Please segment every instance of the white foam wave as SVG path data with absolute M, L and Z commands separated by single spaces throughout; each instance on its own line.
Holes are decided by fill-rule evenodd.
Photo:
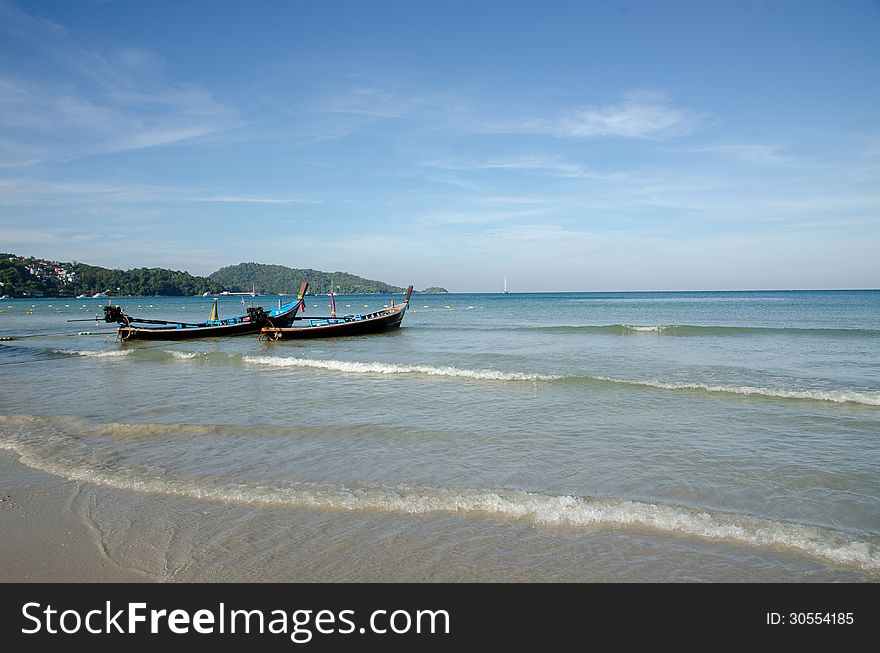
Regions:
M 632 380 L 601 376 L 589 377 L 598 380 L 616 383 L 673 390 L 699 390 L 710 392 L 777 398 L 800 399 L 841 403 L 853 403 L 876 406 L 880 406 L 880 392 L 872 391 L 854 391 L 815 389 L 804 390 L 746 386 L 731 386 L 714 384 L 681 382 L 647 381 Z
M 173 358 L 181 360 L 190 360 L 195 358 L 202 354 L 202 352 L 190 352 L 171 350 L 162 350 L 166 353 L 170 354 Z
M 547 381 L 560 380 L 562 376 L 514 372 L 508 372 L 484 369 L 476 370 L 446 366 L 434 366 L 385 363 L 308 359 L 289 357 L 263 356 L 246 356 L 242 359 L 248 363 L 276 367 L 294 367 L 319 369 L 358 374 L 422 374 L 430 376 L 453 377 L 482 380 L 509 381 Z
M 281 487 L 263 485 L 225 484 L 160 476 L 147 476 L 128 469 L 107 469 L 106 463 L 86 454 L 78 445 L 72 452 L 68 436 L 64 435 L 64 422 L 28 417 L 0 417 L 0 447 L 16 452 L 24 464 L 64 478 L 114 489 L 246 505 L 327 510 L 388 512 L 411 514 L 453 513 L 525 521 L 538 526 L 596 529 L 644 529 L 667 534 L 734 542 L 741 545 L 793 550 L 804 555 L 880 575 L 880 546 L 867 535 L 859 536 L 826 528 L 712 511 L 626 500 L 550 495 L 513 490 L 469 489 L 400 486 L 348 487 L 336 484 L 296 483 Z M 42 437 L 33 438 L 36 428 Z
M 84 350 L 53 349 L 52 352 L 69 355 L 73 355 L 86 357 L 105 358 L 121 357 L 130 354 L 132 350 L 118 350 L 106 351 Z
M 547 374 L 512 372 L 484 369 L 470 369 L 447 366 L 437 366 L 310 359 L 290 357 L 264 356 L 244 356 L 243 361 L 247 363 L 275 367 L 293 367 L 319 369 L 357 374 L 422 374 L 430 376 L 451 377 L 481 380 L 510 381 L 556 381 L 579 378 Z M 740 386 L 691 382 L 670 382 L 655 380 L 635 380 L 595 375 L 580 378 L 612 383 L 672 390 L 700 390 L 706 392 L 807 400 L 880 406 L 880 392 L 870 391 L 820 389 L 786 389 L 740 385 Z M 641 327 L 641 328 L 662 330 L 670 327 Z
M 649 332 L 658 333 L 674 327 L 674 325 L 653 325 L 649 326 L 629 325 L 624 325 L 626 329 L 638 332 Z
M 279 487 L 243 484 L 220 484 L 208 481 L 175 478 L 155 469 L 149 476 L 132 469 L 119 467 L 116 457 L 84 448 L 82 441 L 67 434 L 71 429 L 77 433 L 90 432 L 106 434 L 121 428 L 126 431 L 131 425 L 117 424 L 95 425 L 76 418 L 41 418 L 30 416 L 0 416 L 0 448 L 16 452 L 24 464 L 60 477 L 115 489 L 245 505 L 351 511 L 371 511 L 415 514 L 454 513 L 527 521 L 538 526 L 605 529 L 628 528 L 651 530 L 667 534 L 736 542 L 740 545 L 789 549 L 817 559 L 860 569 L 876 575 L 880 574 L 880 544 L 875 536 L 841 532 L 832 529 L 721 512 L 627 500 L 551 495 L 510 490 L 393 486 L 348 487 L 338 484 L 292 483 Z M 174 430 L 178 425 L 165 425 Z
M 89 424 L 77 425 L 78 432 L 124 438 L 147 437 L 165 437 L 169 436 L 184 437 L 214 435 L 218 434 L 218 427 L 208 425 L 186 424 L 136 423 L 110 423 L 101 425 L 93 425 Z

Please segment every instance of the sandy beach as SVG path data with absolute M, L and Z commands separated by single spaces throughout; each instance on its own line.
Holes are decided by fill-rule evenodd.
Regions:
M 77 514 L 72 505 L 79 493 L 78 484 L 35 470 L 20 463 L 16 454 L 0 452 L 0 560 L 0 582 L 134 582 L 151 580 L 147 575 L 119 566 L 103 554 L 99 538 L 90 525 Z

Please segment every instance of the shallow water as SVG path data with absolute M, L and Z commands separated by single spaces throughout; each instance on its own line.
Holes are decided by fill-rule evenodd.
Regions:
M 723 293 L 591 293 L 414 296 L 402 328 L 392 333 L 344 339 L 265 343 L 253 336 L 178 342 L 119 343 L 104 323 L 65 321 L 90 317 L 102 310 L 98 300 L 15 300 L 0 303 L 0 351 L 0 446 L 17 452 L 24 463 L 81 483 L 79 510 L 98 530 L 108 556 L 161 578 L 181 580 L 877 580 L 880 568 L 880 291 Z M 117 301 L 132 315 L 197 321 L 209 315 L 211 298 L 129 298 Z M 399 299 L 388 295 L 337 298 L 341 312 L 374 310 Z M 233 298 L 221 300 L 221 315 L 238 314 L 243 307 Z M 326 297 L 310 297 L 309 314 L 325 314 Z M 278 298 L 258 298 L 267 307 Z

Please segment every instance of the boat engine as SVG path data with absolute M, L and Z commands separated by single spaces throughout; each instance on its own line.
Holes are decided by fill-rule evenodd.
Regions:
M 265 323 L 268 319 L 268 315 L 263 309 L 263 307 L 248 307 L 247 310 L 249 321 L 252 323 L 260 324 Z
M 105 323 L 127 323 L 128 321 L 125 316 L 121 307 L 119 306 L 103 306 L 104 316 Z

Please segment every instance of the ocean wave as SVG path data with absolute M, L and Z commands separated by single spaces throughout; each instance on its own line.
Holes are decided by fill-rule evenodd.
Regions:
M 99 425 L 85 424 L 77 431 L 86 434 L 107 436 L 115 438 L 162 437 L 188 437 L 221 435 L 233 429 L 212 425 L 186 424 L 136 423 L 108 423 Z
M 672 382 L 649 380 L 639 380 L 625 379 L 603 376 L 587 376 L 582 379 L 616 384 L 672 390 L 689 390 L 760 397 L 820 401 L 839 403 L 852 403 L 875 406 L 880 406 L 880 391 L 835 390 L 831 389 L 788 389 L 764 387 L 725 385 L 690 382 Z
M 200 356 L 204 356 L 208 355 L 204 352 L 191 352 L 172 350 L 163 350 L 163 352 L 169 354 L 173 358 L 180 360 L 191 360 L 196 358 Z
M 113 358 L 126 356 L 130 354 L 132 350 L 110 350 L 108 351 L 84 350 L 51 349 L 53 353 L 75 356 L 101 358 Z
M 833 389 L 792 389 L 692 382 L 671 382 L 659 380 L 647 380 L 629 379 L 598 375 L 561 375 L 460 368 L 448 366 L 437 366 L 329 360 L 268 356 L 244 356 L 242 360 L 250 364 L 284 368 L 289 367 L 318 369 L 355 374 L 409 374 L 482 380 L 503 381 L 536 381 L 574 383 L 585 382 L 651 388 L 676 391 L 695 391 L 783 399 L 793 399 L 880 406 L 880 391 L 839 390 Z
M 470 369 L 447 366 L 437 366 L 347 361 L 310 359 L 289 357 L 265 356 L 244 356 L 243 361 L 251 364 L 275 367 L 290 367 L 320 369 L 355 374 L 418 374 L 430 376 L 449 377 L 483 380 L 502 381 L 548 381 L 561 380 L 563 376 L 517 372 L 509 372 L 486 369 Z
M 64 421 L 24 416 L 0 417 L 0 447 L 17 453 L 24 464 L 60 477 L 107 488 L 253 506 L 421 514 L 448 513 L 523 521 L 539 526 L 584 529 L 641 529 L 672 535 L 733 542 L 745 546 L 793 550 L 807 556 L 873 573 L 880 574 L 880 543 L 871 535 L 849 533 L 822 527 L 704 509 L 621 499 L 601 499 L 579 496 L 547 494 L 505 489 L 464 489 L 399 485 L 351 487 L 332 483 L 293 483 L 283 486 L 232 484 L 140 474 L 130 469 L 108 469 L 83 451 L 80 442 L 73 450 L 64 444 L 75 439 L 65 434 Z
M 427 365 L 318 359 L 260 355 L 214 354 L 207 352 L 189 352 L 173 350 L 161 350 L 161 355 L 169 361 L 213 361 L 219 364 L 242 363 L 259 367 L 312 369 L 360 375 L 414 375 L 482 381 L 525 382 L 545 382 L 575 384 L 623 385 L 638 388 L 649 388 L 673 391 L 691 391 L 773 399 L 783 399 L 880 406 L 880 391 L 856 389 L 805 388 L 780 388 L 716 383 L 623 378 L 604 375 L 569 375 Z M 131 354 L 133 349 L 116 351 L 50 350 L 54 352 L 69 355 L 100 358 L 114 358 Z M 151 360 L 159 351 L 145 349 L 141 354 Z
M 852 337 L 873 338 L 880 337 L 880 330 L 872 329 L 771 327 L 696 325 L 684 325 L 672 324 L 650 325 L 609 324 L 611 325 L 588 325 L 572 326 L 568 325 L 525 327 L 524 330 L 550 333 L 636 335 L 649 333 L 658 335 L 683 337 L 692 336 L 738 336 L 761 335 L 791 335 L 837 337 Z
M 276 425 L 266 426 L 250 424 L 245 427 L 234 424 L 213 424 L 150 422 L 113 422 L 95 423 L 75 416 L 63 416 L 44 418 L 26 415 L 0 416 L 0 430 L 4 424 L 13 424 L 22 429 L 30 428 L 39 433 L 46 429 L 64 433 L 68 439 L 73 439 L 73 435 L 87 437 L 96 436 L 117 439 L 146 438 L 174 438 L 241 436 L 245 431 L 248 436 L 256 435 L 265 436 L 296 435 L 314 430 L 314 427 L 292 427 L 285 425 Z

